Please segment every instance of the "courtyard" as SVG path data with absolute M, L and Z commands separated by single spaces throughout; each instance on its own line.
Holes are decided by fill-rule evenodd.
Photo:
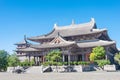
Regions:
M 120 80 L 120 72 L 108 72 L 104 71 L 100 72 L 102 71 L 98 72 L 97 71 L 93 72 L 83 72 L 77 73 L 79 72 L 64 73 L 24 73 L 20 74 L 10 73 L 4 72 L 0 72 L 0 80 Z

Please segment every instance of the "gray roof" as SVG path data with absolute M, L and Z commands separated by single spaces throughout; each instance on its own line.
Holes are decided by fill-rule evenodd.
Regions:
M 115 41 L 110 41 L 98 40 L 90 40 L 86 41 L 82 41 L 78 43 L 77 42 L 78 47 L 82 48 L 89 47 L 104 46 L 106 46 L 110 45 L 115 44 Z
M 15 45 L 26 44 L 28 42 L 24 40 L 23 41 L 16 43 L 15 44 Z
M 59 35 L 58 36 L 54 38 L 51 42 L 47 43 L 45 43 L 37 45 L 33 45 L 30 47 L 37 48 L 53 48 L 54 47 L 55 48 L 60 47 L 64 47 L 69 46 L 75 44 L 75 41 L 67 41 L 64 39 Z
M 40 51 L 34 48 L 28 47 L 29 48 L 19 49 L 15 50 L 17 51 L 21 51 L 25 52 L 34 51 Z
M 78 46 L 80 48 L 95 47 L 98 46 L 108 46 L 116 43 L 114 42 L 116 41 L 111 41 L 97 40 L 86 40 L 78 42 L 74 43 L 76 42 L 66 43 L 55 43 L 57 44 L 47 43 L 39 45 L 32 45 L 33 48 L 53 48 L 62 47 L 74 45 Z
M 53 31 L 48 34 L 40 36 L 39 36 L 28 38 L 30 40 L 45 39 L 53 38 L 57 36 L 58 34 L 58 33 L 62 36 L 64 37 L 71 36 L 79 35 L 90 34 L 104 31 L 106 29 L 96 29 L 96 24 L 94 20 L 95 19 L 91 19 L 91 21 L 87 23 L 79 24 L 74 24 L 66 26 L 58 27 L 55 23 Z
M 27 44 L 31 44 L 27 41 L 26 36 L 25 34 L 24 36 L 24 40 L 20 42 L 14 44 L 17 45 Z
M 32 44 L 27 41 L 28 40 L 23 40 L 23 41 L 13 44 L 16 45 L 30 45 Z
M 18 51 L 22 51 L 26 52 L 33 51 L 41 51 L 38 49 L 41 49 L 46 48 L 44 49 L 49 48 L 54 48 L 65 47 L 74 45 L 75 47 L 75 45 L 80 48 L 96 47 L 97 46 L 107 46 L 115 44 L 115 41 L 111 41 L 97 40 L 99 39 L 93 40 L 85 40 L 77 42 L 71 41 L 66 41 L 62 38 L 61 37 L 57 37 L 57 38 L 55 38 L 49 43 L 39 44 L 35 45 L 31 45 L 31 47 L 22 49 L 15 50 Z M 58 39 L 59 38 L 61 41 L 60 43 L 55 43 Z
M 33 48 L 56 48 L 69 46 L 74 44 L 69 44 L 65 43 L 67 44 L 62 43 L 60 44 L 46 44 L 36 45 L 32 45 Z

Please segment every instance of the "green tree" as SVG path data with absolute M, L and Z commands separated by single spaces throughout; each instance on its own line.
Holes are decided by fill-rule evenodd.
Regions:
M 61 60 L 62 59 L 60 50 L 54 50 L 52 51 L 45 56 L 46 60 L 50 62 L 60 62 Z
M 15 53 L 11 55 L 8 57 L 8 66 L 14 67 L 19 65 L 20 61 L 16 55 Z
M 91 53 L 89 59 L 90 57 L 90 61 L 94 61 L 95 59 L 95 54 L 93 53 Z
M 46 55 L 46 58 L 49 63 L 49 65 L 55 65 L 56 66 L 56 70 L 58 73 L 58 70 L 57 65 L 61 64 L 59 63 L 61 60 L 62 59 L 61 52 L 60 50 L 54 50 L 52 51 Z
M 104 65 L 109 64 L 110 64 L 110 61 L 109 60 L 105 60 L 105 51 L 104 47 L 100 46 L 93 48 L 92 53 L 91 52 L 89 59 L 90 57 L 90 61 L 92 61 L 96 62 L 98 66 L 102 68 Z
M 0 50 L 0 71 L 5 71 L 7 69 L 8 63 L 7 61 L 8 57 L 8 53 L 6 51 L 2 50 Z
M 45 57 L 48 62 L 47 63 L 47 64 L 52 65 L 58 65 L 58 62 L 60 62 L 62 58 L 61 55 L 61 51 L 59 50 L 52 50 L 54 51 L 50 51 Z
M 94 53 L 94 59 L 97 60 L 104 59 L 105 57 L 105 51 L 104 47 L 100 46 L 96 46 L 98 47 L 93 48 L 92 53 Z
M 115 57 L 114 55 L 114 59 L 120 66 L 120 51 L 119 53 L 116 53 Z

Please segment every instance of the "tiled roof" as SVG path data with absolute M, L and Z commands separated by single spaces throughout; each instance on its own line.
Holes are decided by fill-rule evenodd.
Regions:
M 55 48 L 64 47 L 72 45 L 73 44 L 66 44 L 63 43 L 59 44 L 46 44 L 36 45 L 32 45 L 33 48 Z
M 89 47 L 104 46 L 115 44 L 115 41 L 110 41 L 98 40 L 91 40 L 89 41 L 82 41 L 78 43 L 77 42 L 78 47 L 82 48 Z
M 31 44 L 27 41 L 26 36 L 25 34 L 24 36 L 24 40 L 20 42 L 14 44 L 17 45 L 27 44 Z
M 26 44 L 27 43 L 24 39 L 23 41 L 16 43 L 15 44 L 15 45 Z
M 27 52 L 32 51 L 40 51 L 34 48 L 28 47 L 29 48 L 19 49 L 15 50 L 18 51 L 23 51 Z
M 64 47 L 69 46 L 75 44 L 75 42 L 73 41 L 67 41 L 65 40 L 60 36 L 59 35 L 53 39 L 50 43 L 45 43 L 37 45 L 33 45 L 30 47 L 37 48 L 51 48 L 56 47 L 54 48 L 60 47 Z
M 31 47 L 23 49 L 19 49 L 16 51 L 27 51 L 25 52 L 34 51 L 40 51 L 37 49 L 41 49 L 46 48 L 44 49 L 49 48 L 54 48 L 65 47 L 75 45 L 80 48 L 94 47 L 99 46 L 106 46 L 110 45 L 115 44 L 115 41 L 111 41 L 97 40 L 99 39 L 93 40 L 85 40 L 77 42 L 71 41 L 73 42 L 69 41 L 66 41 L 62 38 L 60 37 L 58 38 L 61 38 L 63 41 L 59 43 L 53 43 L 57 41 L 54 41 L 58 39 L 56 38 L 55 38 L 49 43 L 39 44 L 35 45 L 31 45 Z
M 95 19 L 91 19 L 91 21 L 87 23 L 79 24 L 74 24 L 66 26 L 58 27 L 59 26 L 55 25 L 53 31 L 48 34 L 40 36 L 38 36 L 32 37 L 27 39 L 32 40 L 43 39 L 47 39 L 56 37 L 58 33 L 62 36 L 64 37 L 71 36 L 79 35 L 90 34 L 103 31 L 106 29 L 96 29 L 96 24 L 94 20 Z

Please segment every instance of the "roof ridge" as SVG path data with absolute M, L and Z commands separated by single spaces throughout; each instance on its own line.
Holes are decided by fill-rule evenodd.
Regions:
M 94 26 L 95 22 L 94 18 L 91 18 L 91 21 L 85 23 L 75 24 L 68 25 L 64 26 L 57 26 L 57 24 L 54 24 L 54 29 L 58 30 L 63 29 L 74 28 L 83 27 L 87 26 L 88 28 L 88 25 L 93 26 Z M 77 26 L 78 27 L 76 27 L 76 26 Z

